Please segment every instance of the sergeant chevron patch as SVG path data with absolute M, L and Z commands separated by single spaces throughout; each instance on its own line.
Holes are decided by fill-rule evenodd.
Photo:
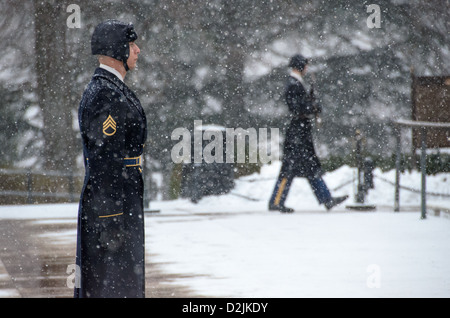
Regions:
M 111 136 L 115 134 L 116 132 L 116 123 L 110 114 L 107 119 L 103 122 L 103 133 L 108 136 Z

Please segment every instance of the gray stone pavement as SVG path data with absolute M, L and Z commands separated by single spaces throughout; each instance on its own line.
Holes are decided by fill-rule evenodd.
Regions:
M 72 220 L 59 220 L 55 222 L 48 222 L 28 219 L 26 220 L 0 220 L 0 298 L 71 298 L 73 294 L 73 289 L 69 287 L 72 272 L 69 266 L 75 262 L 76 243 L 74 239 L 76 231 L 76 223 Z M 181 286 L 170 283 L 178 275 L 166 275 L 160 270 L 159 265 L 147 262 L 146 267 L 146 298 L 164 298 L 203 297 L 193 293 L 185 286 Z

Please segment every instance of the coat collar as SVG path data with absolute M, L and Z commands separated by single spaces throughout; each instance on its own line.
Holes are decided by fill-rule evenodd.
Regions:
M 120 72 L 113 68 L 109 66 L 104 64 L 100 64 L 100 66 L 99 67 L 108 71 L 112 73 L 116 76 L 123 82 L 124 82 L 124 79 Z
M 94 77 L 101 77 L 111 82 L 116 85 L 119 89 L 123 91 L 124 87 L 126 87 L 125 83 L 120 80 L 117 76 L 110 72 L 105 69 L 99 67 L 95 70 L 93 78 Z
M 133 92 L 129 89 L 127 85 L 123 82 L 116 76 L 112 73 L 102 68 L 98 67 L 95 71 L 93 78 L 94 77 L 100 77 L 105 79 L 117 86 L 124 94 L 127 99 L 136 107 L 141 114 L 141 115 L 145 117 L 145 113 L 139 100 Z
M 291 71 L 290 74 L 290 76 L 296 79 L 301 83 L 304 85 L 305 85 L 305 83 L 303 77 L 299 74 L 293 71 Z

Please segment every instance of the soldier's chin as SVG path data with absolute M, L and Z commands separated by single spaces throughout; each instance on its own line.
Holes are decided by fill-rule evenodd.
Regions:
M 129 63 L 131 64 L 126 63 L 128 64 L 128 68 L 131 70 L 133 70 L 137 68 L 137 62 L 133 63 Z

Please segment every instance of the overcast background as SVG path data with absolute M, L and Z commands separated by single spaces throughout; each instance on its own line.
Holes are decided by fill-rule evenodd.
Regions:
M 449 75 L 450 69 L 449 0 L 419 1 L 358 0 L 338 1 L 250 1 L 234 0 L 188 1 L 127 0 L 79 1 L 17 1 L 7 0 L 0 3 L 0 168 L 31 167 L 35 169 L 83 171 L 81 142 L 78 134 L 77 111 L 81 95 L 97 64 L 96 58 L 90 54 L 90 39 L 94 26 L 106 19 L 113 18 L 134 23 L 139 37 L 137 42 L 141 49 L 137 70 L 127 75 L 126 82 L 137 94 L 147 114 L 149 130 L 146 152 L 147 166 L 168 178 L 173 167 L 169 153 L 175 142 L 170 139 L 171 132 L 178 127 L 193 128 L 194 120 L 231 127 L 279 128 L 282 135 L 289 121 L 289 115 L 282 96 L 288 61 L 293 54 L 300 53 L 312 60 L 308 79 L 311 83 L 314 74 L 316 92 L 324 107 L 322 127 L 316 135 L 319 155 L 324 158 L 333 154 L 348 155 L 354 148 L 354 131 L 359 128 L 366 136 L 368 152 L 378 155 L 390 155 L 395 148 L 390 120 L 411 117 L 411 69 L 417 75 Z M 380 28 L 369 28 L 367 6 L 372 3 L 380 6 Z M 70 28 L 74 11 L 66 10 L 71 3 L 80 7 L 80 27 Z

